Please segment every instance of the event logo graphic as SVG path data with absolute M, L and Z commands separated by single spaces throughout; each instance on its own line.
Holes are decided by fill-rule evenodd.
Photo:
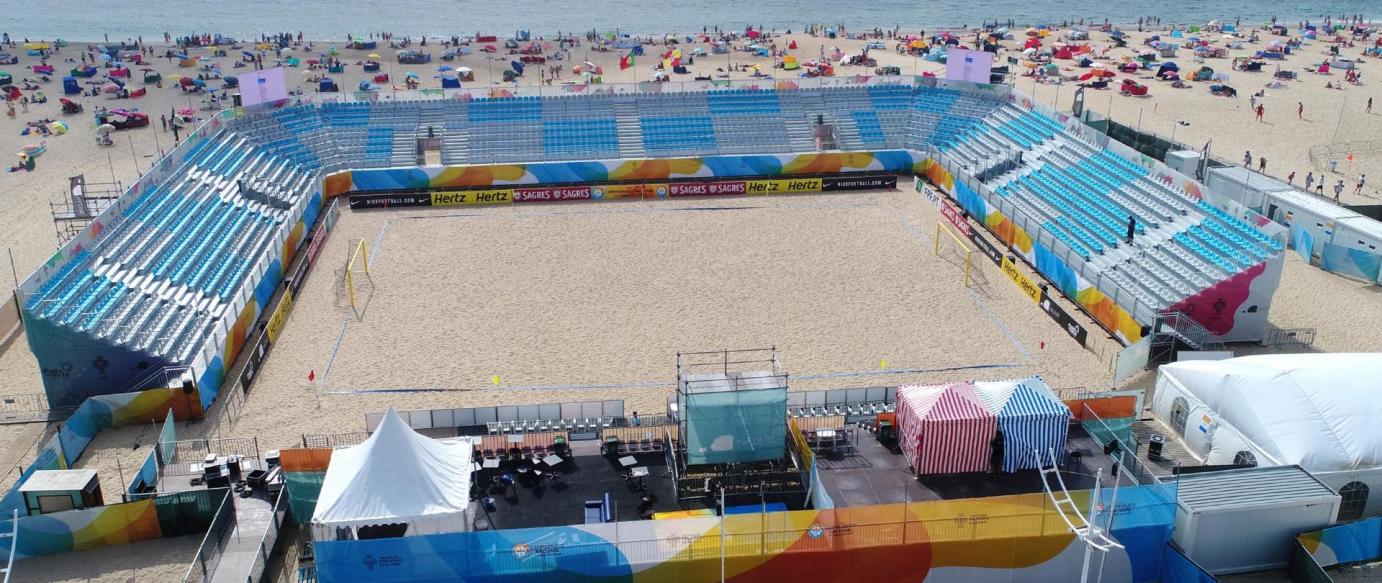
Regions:
M 818 539 L 822 537 L 824 533 L 824 530 L 822 526 L 818 524 L 813 524 L 807 531 L 808 536 L 813 539 Z
M 514 545 L 512 551 L 515 557 L 522 560 L 528 556 L 530 548 L 527 544 L 519 543 Z
M 378 560 L 376 556 L 372 554 L 367 554 L 362 557 L 362 563 L 367 571 L 373 571 L 378 564 Z

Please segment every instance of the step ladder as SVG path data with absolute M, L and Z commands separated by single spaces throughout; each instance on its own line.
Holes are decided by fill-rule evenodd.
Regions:
M 1058 460 L 1053 449 L 1047 451 L 1050 462 L 1050 468 L 1045 463 L 1041 452 L 1033 451 L 1041 462 L 1040 471 L 1044 490 L 1068 527 L 1086 545 L 1080 583 L 1089 583 L 1092 554 L 1099 553 L 1099 567 L 1095 581 L 1101 581 L 1104 562 L 1108 551 L 1125 548 L 1121 544 L 1109 538 L 1106 533 L 1110 530 L 1116 506 L 1119 480 L 1116 473 L 1111 503 L 1106 509 L 1101 506 L 1101 488 L 1102 468 L 1097 472 L 1095 484 L 1091 497 L 1088 519 L 1080 510 L 1070 496 L 1060 473 Z M 1107 522 L 1101 527 L 1098 522 L 1098 515 L 1101 510 L 1107 515 Z M 1053 474 L 1060 492 L 1054 491 L 1050 478 Z M 1118 466 L 1122 463 L 1122 451 L 1119 452 Z
M 0 573 L 4 574 L 3 583 L 9 583 L 13 569 L 14 560 L 17 548 L 18 534 L 18 511 L 15 509 L 12 516 L 10 532 L 4 533 L 0 533 L 0 545 L 7 541 L 9 545 L 8 558 L 3 568 L 0 568 Z

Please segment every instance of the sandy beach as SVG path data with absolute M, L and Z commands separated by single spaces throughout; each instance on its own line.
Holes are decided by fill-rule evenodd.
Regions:
M 465 218 L 440 211 L 343 213 L 238 418 L 178 426 L 180 439 L 212 435 L 258 436 L 261 449 L 297 446 L 303 434 L 363 431 L 365 414 L 385 411 L 623 398 L 628 410 L 660 412 L 675 380 L 675 352 L 777 345 L 795 390 L 1042 375 L 1052 387 L 1104 387 L 1110 382 L 1109 359 L 1120 347 L 1080 313 L 1091 334 L 1091 349 L 1081 349 L 977 252 L 973 257 L 972 287 L 964 288 L 955 254 L 937 258 L 932 252 L 938 213 L 905 182 L 897 191 L 712 201 L 727 210 L 691 210 L 709 202 L 668 200 L 467 209 Z M 1203 82 L 1177 90 L 1140 72 L 1126 75 L 1150 86 L 1150 98 L 1123 97 L 1114 90 L 1089 92 L 1087 107 L 1197 147 L 1211 141 L 1216 156 L 1239 161 L 1245 149 L 1268 159 L 1267 173 L 1303 183 L 1311 146 L 1372 139 L 1382 128 L 1382 103 L 1372 115 L 1362 109 L 1378 93 L 1379 60 L 1359 60 L 1364 82 L 1334 91 L 1323 86 L 1343 79 L 1303 71 L 1326 57 L 1325 43 L 1313 42 L 1280 64 L 1301 76 L 1265 93 L 1262 123 L 1249 112 L 1249 96 L 1271 81 L 1272 73 L 1230 73 L 1238 98 L 1214 97 Z M 50 101 L 0 119 L 0 155 L 40 140 L 19 134 L 28 120 L 64 119 L 71 132 L 50 138 L 34 172 L 0 173 L 0 243 L 13 254 L 17 277 L 0 277 L 0 291 L 7 292 L 57 248 L 48 204 L 62 196 L 69 176 L 85 173 L 89 181 L 130 183 L 173 143 L 156 118 L 171 109 L 200 105 L 167 79 L 199 72 L 159 57 L 151 64 L 166 80 L 139 100 L 81 97 L 82 115 L 60 115 L 61 75 L 41 87 Z M 1382 351 L 1382 290 L 1321 271 L 1289 254 L 1270 320 L 1280 328 L 1318 328 L 1316 351 Z M 184 537 L 20 562 L 24 581 L 164 581 L 182 577 L 199 541 Z M 101 432 L 76 466 L 99 469 L 106 501 L 114 501 L 148 452 L 157 429 L 137 426 Z M 342 294 L 347 242 L 363 238 L 376 248 L 367 309 L 358 320 Z M 1329 181 L 1346 180 L 1346 203 L 1380 204 L 1382 155 L 1363 151 Z M 0 396 L 41 393 L 43 384 L 22 336 L 0 355 Z M 604 70 L 604 83 L 649 81 L 659 45 L 627 71 L 617 65 L 625 51 L 594 51 L 573 47 L 565 66 L 589 61 Z M 115 133 L 114 147 L 97 146 L 91 113 L 98 106 L 138 108 L 155 118 L 151 127 Z M 304 59 L 336 49 L 347 68 L 337 81 L 347 91 L 373 76 L 356 65 L 370 53 L 317 42 L 293 53 Z M 737 52 L 697 59 L 683 79 L 754 63 L 773 76 L 772 58 Z M 494 79 L 514 56 L 475 53 L 447 64 L 473 68 L 476 88 L 503 85 Z M 1018 76 L 1015 87 L 1068 112 L 1075 82 L 1053 85 Z M 833 50 L 858 53 L 868 42 L 793 34 L 802 60 Z M 943 65 L 900 54 L 885 40 L 870 56 L 907 74 L 943 71 Z M 0 426 L 0 448 L 19 449 L 43 424 Z M 415 70 L 426 88 L 437 87 L 436 61 L 425 66 L 384 65 L 396 81 Z M 828 375 L 894 369 L 938 369 L 1001 364 L 998 368 L 844 377 Z M 1202 63 L 1227 72 L 1232 57 L 1250 54 L 1275 36 Z M 1151 33 L 1131 33 L 1129 47 L 1108 50 L 1110 64 L 1133 55 Z M 11 48 L 22 62 L 1 67 L 19 80 L 37 60 Z M 61 73 L 84 47 L 71 45 L 49 60 Z M 204 60 L 233 75 L 240 52 Z M 298 69 L 287 72 L 292 86 L 311 92 L 314 86 Z M 1358 172 L 1378 175 L 1360 195 L 1351 195 Z M 361 393 L 380 388 L 441 388 L 434 392 Z M 1014 41 L 1006 41 L 999 62 L 1018 55 Z M 837 75 L 872 74 L 864 67 L 838 67 Z M 1079 76 L 1073 61 L 1059 61 L 1062 75 Z M 1182 71 L 1201 66 L 1182 50 Z M 520 84 L 540 83 L 532 67 Z M 1093 46 L 1109 45 L 1106 35 L 1095 32 Z M 1361 46 L 1343 49 L 1344 56 L 1358 58 Z M 1272 350 L 1234 345 L 1242 354 Z M 598 388 L 551 388 L 563 385 L 611 385 Z M 431 43 L 423 49 L 437 57 L 443 49 Z M 1130 382 L 1146 385 L 1150 372 Z

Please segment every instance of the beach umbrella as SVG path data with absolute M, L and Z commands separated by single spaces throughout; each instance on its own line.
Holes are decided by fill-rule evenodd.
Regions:
M 447 64 L 443 64 L 436 69 L 440 72 L 445 72 L 452 71 L 453 67 L 452 66 Z
M 405 78 L 417 78 L 419 77 L 418 73 L 411 71 L 409 71 L 405 73 Z
M 461 73 L 471 73 L 472 69 L 471 68 L 462 66 L 463 67 L 459 67 L 455 70 Z
M 62 121 L 54 121 L 49 124 L 50 130 L 57 134 L 61 135 L 67 133 L 68 127 L 66 123 Z
M 373 59 L 379 59 L 383 58 L 377 53 L 371 53 L 367 55 L 368 58 Z
M 106 123 L 108 124 L 103 124 L 97 127 L 97 132 L 103 134 L 107 134 L 115 131 L 116 127 L 114 125 Z
M 105 93 L 114 93 L 119 92 L 120 86 L 114 83 L 107 83 L 101 87 L 101 91 Z

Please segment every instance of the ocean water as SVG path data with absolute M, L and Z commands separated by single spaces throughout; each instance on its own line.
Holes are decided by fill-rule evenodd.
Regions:
M 798 30 L 808 23 L 841 23 L 852 29 L 900 26 L 906 29 L 943 26 L 976 25 L 983 19 L 1012 19 L 1020 23 L 1090 20 L 1134 23 L 1139 16 L 1160 16 L 1164 23 L 1202 23 L 1212 19 L 1262 22 L 1274 15 L 1291 22 L 1343 14 L 1382 15 L 1380 0 L 1304 0 L 1296 3 L 1277 0 L 1060 0 L 867 0 L 852 3 L 835 0 L 567 0 L 330 0 L 180 0 L 0 0 L 0 30 L 17 38 L 59 38 L 82 41 L 161 36 L 213 31 L 243 39 L 265 32 L 301 31 L 314 40 L 343 40 L 346 35 L 390 30 L 397 36 L 472 34 L 478 32 L 508 35 L 522 28 L 539 35 L 550 35 L 559 31 L 618 30 L 640 33 L 699 31 L 703 26 L 740 29 L 747 25 Z

